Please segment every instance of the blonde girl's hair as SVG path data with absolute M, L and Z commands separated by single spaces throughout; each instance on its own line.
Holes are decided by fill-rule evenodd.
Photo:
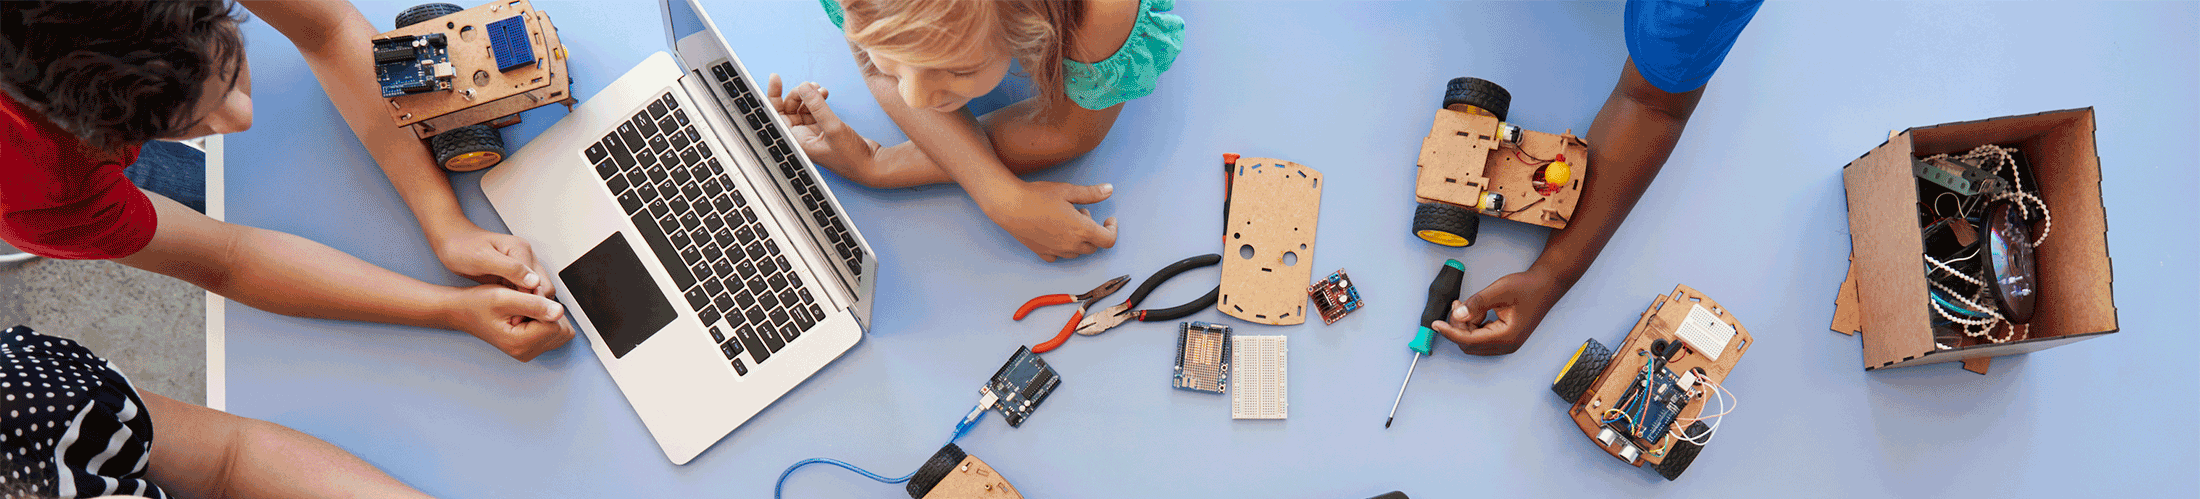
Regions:
M 908 55 L 907 63 L 931 66 L 988 48 L 981 44 L 989 39 L 1002 40 L 1023 68 L 1038 95 L 1049 100 L 1065 97 L 1063 64 L 1076 27 L 1082 23 L 1084 0 L 838 0 L 844 10 L 845 34 L 865 75 L 880 75 L 863 48 Z

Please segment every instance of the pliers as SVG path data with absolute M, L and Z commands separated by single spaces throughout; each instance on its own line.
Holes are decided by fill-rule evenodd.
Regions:
M 1044 353 L 1056 348 L 1064 343 L 1087 316 L 1085 313 L 1092 304 L 1118 290 L 1129 281 L 1129 275 L 1124 275 L 1112 279 L 1086 293 L 1078 295 L 1058 294 L 1039 296 L 1028 301 L 1015 312 L 1013 319 L 1020 321 L 1038 307 L 1078 302 L 1078 308 L 1056 337 L 1032 348 L 1033 353 Z
M 1076 331 L 1083 335 L 1096 335 L 1130 320 L 1149 322 L 1167 321 L 1179 319 L 1215 305 L 1219 296 L 1219 285 L 1202 297 L 1186 304 L 1163 309 L 1130 310 L 1136 307 L 1160 284 L 1187 270 L 1215 265 L 1220 262 L 1221 254 L 1206 254 L 1185 259 L 1171 264 L 1150 277 L 1135 290 L 1126 301 L 1095 314 L 1087 315 Z

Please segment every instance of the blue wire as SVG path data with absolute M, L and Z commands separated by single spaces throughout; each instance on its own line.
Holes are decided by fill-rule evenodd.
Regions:
M 877 481 L 888 484 L 904 483 L 912 479 L 918 471 L 914 470 L 908 474 L 897 478 L 888 478 L 842 461 L 828 458 L 811 458 L 797 462 L 782 472 L 775 485 L 774 492 L 774 499 L 781 498 L 785 482 L 791 474 L 801 467 L 813 464 L 827 464 L 840 467 Z M 986 413 L 981 406 L 977 416 L 958 423 L 954 432 L 947 443 L 952 444 L 966 434 L 967 430 L 983 419 Z
M 1968 308 L 1952 303 L 1942 296 L 1941 292 L 1937 290 L 1932 291 L 1931 298 L 1946 308 L 1961 315 L 1976 318 L 1980 318 L 1991 317 L 1986 313 L 1972 310 Z

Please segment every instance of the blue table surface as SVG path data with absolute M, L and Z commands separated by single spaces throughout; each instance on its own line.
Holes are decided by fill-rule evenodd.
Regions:
M 1432 270 L 1447 257 L 1465 261 L 1467 293 L 1529 265 L 1548 230 L 1517 223 L 1485 223 L 1478 245 L 1463 251 L 1421 243 L 1408 233 L 1414 158 L 1447 78 L 1474 74 L 1510 87 L 1514 121 L 1535 130 L 1585 132 L 1624 60 L 1619 3 L 1181 2 L 1175 10 L 1189 22 L 1182 56 L 1151 96 L 1129 103 L 1108 140 L 1086 156 L 1029 178 L 1119 187 L 1094 213 L 1122 220 L 1118 247 L 1064 263 L 1042 263 L 986 219 L 955 186 L 876 191 L 826 177 L 882 259 L 875 324 L 863 343 L 685 467 L 668 464 L 582 339 L 524 364 L 458 332 L 284 317 L 233 305 L 226 318 L 228 410 L 316 434 L 429 493 L 450 497 L 765 497 L 782 468 L 804 457 L 835 457 L 898 476 L 930 456 L 1008 352 L 1051 336 L 1068 310 L 1049 308 L 1023 323 L 1008 320 L 1013 308 L 1036 294 L 1081 291 L 1114 274 L 1144 277 L 1173 260 L 1218 250 L 1220 153 L 1291 159 L 1326 172 L 1315 274 L 1349 268 L 1368 306 L 1334 326 L 1240 326 L 1240 333 L 1290 336 L 1289 420 L 1232 421 L 1227 397 L 1169 388 L 1173 326 L 1134 324 L 1047 354 L 1066 382 L 1021 429 L 992 416 L 960 442 L 1034 497 L 1366 497 L 1397 488 L 1417 497 L 1496 495 L 2109 496 L 2190 493 L 2200 440 L 2185 419 L 2195 413 L 2196 236 L 2185 216 L 2200 172 L 2181 145 L 2200 132 L 2200 6 L 2193 3 L 1774 3 L 1764 7 L 1719 72 L 1668 165 L 1599 260 L 1516 355 L 1465 357 L 1445 342 L 1416 374 L 1392 429 L 1379 426 L 1409 362 L 1408 341 Z M 1840 168 L 1901 128 L 2093 105 L 2122 333 L 2042 352 L 1996 359 L 1985 377 L 1948 364 L 1874 372 L 1861 370 L 1859 340 L 1826 329 L 1849 248 Z M 229 140 L 229 220 L 301 235 L 430 283 L 468 284 L 441 268 L 396 192 L 339 118 L 295 49 L 257 20 L 245 28 L 258 91 L 258 126 Z M 1613 461 L 1572 426 L 1547 383 L 1583 338 L 1618 342 L 1647 303 L 1682 282 L 1726 304 L 1760 340 L 1728 385 L 1744 404 L 1678 483 Z M 903 138 L 865 91 L 843 42 L 813 1 L 714 2 L 706 7 L 751 70 L 822 82 L 854 128 L 889 144 Z M 652 52 L 667 49 L 655 3 L 540 1 L 569 45 L 577 95 L 591 96 Z M 834 469 L 806 468 L 788 483 L 793 497 L 900 497 L 903 491 Z M 478 190 L 478 173 L 453 176 L 469 216 L 495 231 L 503 227 Z M 1153 303 L 1177 303 L 1202 293 L 1219 273 L 1210 267 L 1161 288 Z M 566 114 L 557 106 L 530 111 L 506 136 L 516 147 Z M 358 7 L 381 27 L 408 3 L 364 2 Z M 1209 309 L 1191 319 L 1244 324 Z

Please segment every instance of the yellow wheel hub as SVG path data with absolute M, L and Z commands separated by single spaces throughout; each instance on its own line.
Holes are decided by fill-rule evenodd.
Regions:
M 1478 106 L 1470 105 L 1466 105 L 1466 107 L 1470 113 L 1495 118 L 1496 116 L 1491 112 Z
M 1453 247 L 1466 247 L 1469 243 L 1465 238 L 1445 231 L 1432 229 L 1428 229 L 1415 232 L 1417 236 L 1429 242 L 1441 245 Z
M 1555 385 L 1564 379 L 1564 377 L 1578 361 L 1588 346 L 1586 341 L 1581 347 L 1577 348 L 1577 352 L 1573 356 L 1562 368 L 1557 378 L 1555 378 L 1553 384 Z
M 463 172 L 477 170 L 489 167 L 499 163 L 503 158 L 502 154 L 491 151 L 479 151 L 462 154 L 453 158 L 446 163 L 446 169 Z

